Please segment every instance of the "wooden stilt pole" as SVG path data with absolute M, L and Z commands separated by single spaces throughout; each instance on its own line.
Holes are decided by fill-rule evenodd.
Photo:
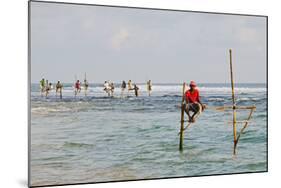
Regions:
M 180 123 L 181 123 L 180 131 L 180 135 L 179 150 L 182 151 L 183 149 L 183 140 L 184 124 L 184 115 L 185 109 L 184 109 L 185 107 L 184 103 L 185 99 L 185 88 L 186 84 L 184 81 L 183 86 L 183 93 L 182 97 L 181 112 L 181 119 Z
M 62 86 L 60 89 L 60 99 L 62 99 Z
M 45 96 L 47 99 L 47 97 L 49 93 L 49 89 L 48 91 L 49 84 L 48 80 L 46 80 L 46 84 L 45 89 L 46 87 L 45 92 Z
M 234 81 L 233 77 L 232 60 L 232 51 L 230 48 L 229 52 L 230 58 L 230 69 L 231 83 L 232 95 L 232 99 L 233 107 L 232 105 L 233 113 L 233 128 L 234 144 L 233 153 L 235 156 L 236 152 L 237 138 L 236 121 L 236 106 L 234 90 Z

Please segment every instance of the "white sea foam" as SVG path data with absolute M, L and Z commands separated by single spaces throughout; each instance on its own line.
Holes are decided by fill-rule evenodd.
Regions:
M 32 114 L 36 114 L 45 115 L 51 113 L 64 112 L 68 112 L 72 110 L 73 109 L 62 106 L 57 105 L 57 106 L 50 107 L 52 106 L 45 107 L 39 106 L 41 107 L 35 107 L 31 108 L 31 112 Z
M 222 102 L 226 99 L 222 98 L 209 98 L 208 101 L 213 102 Z
M 178 93 L 182 91 L 182 86 L 172 86 L 154 85 L 151 91 L 156 93 L 159 92 L 164 93 L 162 92 L 171 93 Z M 231 93 L 231 88 L 229 87 L 200 87 L 198 88 L 201 92 L 208 93 L 222 93 L 226 94 L 227 93 Z M 235 88 L 235 92 L 238 93 L 249 93 L 266 92 L 266 88 L 254 88 L 245 87 L 241 88 Z M 90 87 L 88 90 L 89 92 L 98 93 L 104 93 L 103 87 Z M 145 85 L 142 85 L 138 86 L 140 90 L 138 91 L 142 92 L 146 92 L 147 90 Z M 71 88 L 65 88 L 64 92 L 70 92 L 74 93 L 74 90 Z M 121 92 L 121 88 L 117 88 L 113 91 L 116 92 Z M 125 94 L 127 91 L 128 90 L 125 90 Z M 83 93 L 83 92 L 84 91 L 80 92 Z

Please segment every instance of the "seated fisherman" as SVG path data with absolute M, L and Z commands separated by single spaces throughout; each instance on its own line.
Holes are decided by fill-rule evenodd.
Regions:
M 62 90 L 63 86 L 61 82 L 59 80 L 56 85 L 56 97 L 59 92 L 60 95 L 61 100 L 62 98 Z
M 191 81 L 190 84 L 190 89 L 185 92 L 185 100 L 186 102 L 185 107 L 185 111 L 187 114 L 189 118 L 189 122 L 195 122 L 196 117 L 204 110 L 205 106 L 205 105 L 202 104 L 200 100 L 199 90 L 196 87 L 196 83 L 193 81 Z M 190 116 L 190 111 L 194 113 L 191 115 Z
M 134 88 L 133 88 L 135 91 L 135 96 L 138 97 L 139 93 L 138 89 L 139 91 L 139 87 L 135 84 L 134 83 Z
M 121 86 L 121 95 L 123 96 L 124 91 L 126 88 L 126 83 L 123 79 Z
M 81 84 L 79 80 L 77 80 L 75 84 L 76 95 L 78 93 L 80 93 L 81 89 Z
M 46 90 L 46 98 L 49 94 L 49 93 L 52 89 L 53 88 L 52 83 L 48 83 L 48 82 L 47 80 L 48 85 L 47 83 Z
M 46 87 L 45 79 L 43 77 L 42 80 L 40 82 L 40 87 L 41 97 L 45 91 Z
M 104 84 L 104 90 L 108 95 L 109 97 L 110 95 L 111 90 L 110 83 L 108 81 L 105 81 Z
M 149 96 L 151 96 L 152 87 L 152 83 L 150 79 L 147 83 L 147 88 Z
M 59 80 L 56 85 L 56 93 L 61 92 L 63 86 Z
M 85 78 L 84 81 L 84 88 L 86 92 L 89 86 L 89 84 L 87 80 Z
M 132 83 L 132 81 L 130 79 L 128 82 L 128 91 L 133 90 L 134 90 Z
M 59 93 L 63 92 L 62 91 L 63 86 L 61 82 L 59 80 L 56 85 L 56 94 Z
M 110 86 L 110 90 L 111 96 L 113 96 L 115 87 L 113 82 L 112 82 L 108 85 Z

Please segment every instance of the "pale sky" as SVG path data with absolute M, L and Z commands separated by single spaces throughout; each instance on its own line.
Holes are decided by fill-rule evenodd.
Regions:
M 179 83 L 192 80 L 201 83 L 224 83 L 229 82 L 229 56 L 228 51 L 231 47 L 233 54 L 233 61 L 235 81 L 241 83 L 266 83 L 266 17 L 245 16 L 157 10 L 92 6 L 31 2 L 31 83 L 37 83 L 43 77 L 53 82 L 60 80 L 64 82 L 73 82 L 76 74 L 78 79 L 82 80 L 86 71 L 89 82 L 94 83 L 101 83 L 108 79 L 117 82 L 130 79 L 137 83 L 144 82 L 150 79 L 155 83 Z

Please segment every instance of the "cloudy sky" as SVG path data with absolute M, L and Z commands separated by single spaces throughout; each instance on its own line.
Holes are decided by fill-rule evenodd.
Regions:
M 243 82 L 266 83 L 266 18 L 262 17 L 212 14 L 188 12 L 168 11 L 105 7 L 31 2 L 31 81 L 36 84 L 43 77 L 52 81 L 73 82 L 76 74 L 78 79 L 83 79 L 86 71 L 88 80 L 93 83 L 101 83 L 105 80 L 111 80 L 117 82 L 130 79 L 136 82 L 144 82 L 149 79 L 156 83 L 179 83 L 192 80 L 202 83 L 224 83 L 229 82 L 229 49 L 233 49 L 233 60 L 236 82 Z

